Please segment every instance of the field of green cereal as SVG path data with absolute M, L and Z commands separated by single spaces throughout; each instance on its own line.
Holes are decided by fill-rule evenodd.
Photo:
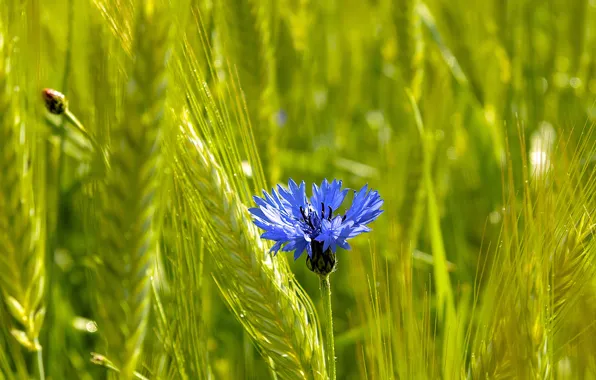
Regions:
M 0 380 L 125 379 L 596 379 L 596 51 L 596 2 L 592 0 L 92 0 L 0 0 Z M 382 200 L 382 214 L 371 216 L 370 231 L 349 240 L 351 249 L 328 250 L 312 230 L 341 245 L 346 241 L 332 228 L 358 229 L 356 192 L 366 185 Z M 308 198 L 313 184 L 338 179 L 348 191 L 342 206 L 317 199 L 277 203 L 269 195 L 277 184 L 297 194 L 290 179 L 304 184 Z M 291 242 L 275 255 L 269 252 L 275 242 L 262 238 L 265 217 L 285 225 L 282 235 L 296 232 L 309 250 L 295 261 Z M 321 271 L 315 261 L 317 253 L 337 262 Z M 369 204 L 360 211 L 378 210 Z

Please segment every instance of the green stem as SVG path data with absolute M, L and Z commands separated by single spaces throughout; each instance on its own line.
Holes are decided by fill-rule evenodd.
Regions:
M 334 343 L 333 320 L 332 314 L 331 291 L 329 275 L 324 276 L 319 276 L 321 293 L 324 307 L 326 323 L 325 329 L 326 329 L 325 349 L 327 358 L 328 375 L 330 380 L 336 380 L 335 348 Z
M 44 368 L 43 359 L 42 349 L 37 339 L 35 341 L 35 345 L 40 347 L 37 351 L 37 360 L 39 375 L 39 379 L 41 380 L 45 380 L 45 372 Z
M 75 115 L 67 109 L 64 114 L 67 121 L 71 123 L 83 136 L 89 140 L 97 154 L 101 155 L 102 159 L 103 169 L 105 169 L 108 167 L 108 163 L 107 156 L 104 150 L 100 146 L 93 136 L 89 134 L 85 128 Z

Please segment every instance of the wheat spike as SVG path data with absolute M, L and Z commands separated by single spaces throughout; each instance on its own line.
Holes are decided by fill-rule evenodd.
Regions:
M 326 379 L 323 350 L 317 324 L 312 307 L 288 273 L 281 270 L 273 258 L 268 254 L 256 228 L 252 225 L 247 209 L 240 201 L 224 170 L 219 166 L 190 123 L 186 122 L 183 126 L 177 148 L 175 171 L 176 180 L 187 190 L 186 198 L 198 218 L 209 230 L 205 233 L 211 259 L 216 263 L 214 277 L 226 301 L 255 342 L 264 356 L 272 359 L 277 373 L 283 378 L 300 379 Z
M 163 290 L 159 293 L 154 286 L 154 296 L 156 307 L 158 333 L 167 355 L 171 359 L 170 367 L 180 379 L 210 379 L 214 376 L 211 371 L 208 344 L 209 335 L 205 321 L 206 316 L 203 311 L 208 307 L 209 301 L 205 299 L 203 287 L 205 277 L 203 272 L 204 262 L 204 244 L 202 240 L 202 232 L 195 223 L 186 222 L 193 217 L 184 198 L 184 189 L 175 189 L 171 193 L 173 197 L 172 204 L 172 212 L 165 216 L 163 231 L 163 251 L 166 262 L 170 262 L 173 273 L 171 277 L 171 291 Z M 165 296 L 162 302 L 160 293 Z
M 595 226 L 591 221 L 589 216 L 586 212 L 580 219 L 578 224 L 567 229 L 559 245 L 555 248 L 555 252 L 552 259 L 551 275 L 553 288 L 553 315 L 557 318 L 557 322 L 560 323 L 566 313 L 571 312 L 570 308 L 580 295 L 581 291 L 585 288 L 593 277 L 594 270 L 592 266 L 593 259 L 591 255 L 594 244 L 593 237 Z
M 424 76 L 424 52 L 425 46 L 422 31 L 420 17 L 416 8 L 419 4 L 419 0 L 405 0 L 393 2 L 393 19 L 398 41 L 398 58 L 399 64 L 405 83 L 411 90 L 416 100 L 420 100 L 422 89 L 422 83 Z
M 157 247 L 156 210 L 158 203 L 159 176 L 161 165 L 161 127 L 164 111 L 166 80 L 166 59 L 168 55 L 168 24 L 164 15 L 164 8 L 148 3 L 138 4 L 135 37 L 133 48 L 134 65 L 129 80 L 125 104 L 126 113 L 123 122 L 111 131 L 111 170 L 108 174 L 102 200 L 100 233 L 103 250 L 103 266 L 99 268 L 98 280 L 100 291 L 101 306 L 99 310 L 103 319 L 103 329 L 109 345 L 109 355 L 120 370 L 122 378 L 131 378 L 138 363 L 149 319 L 151 294 L 150 279 L 150 268 Z
M 277 90 L 278 83 L 277 74 L 277 64 L 275 40 L 275 29 L 274 27 L 276 15 L 274 11 L 275 4 L 272 0 L 262 1 L 250 0 L 255 16 L 256 28 L 257 28 L 261 43 L 262 67 L 264 84 L 259 101 L 259 124 L 264 124 L 268 126 L 267 133 L 269 137 L 268 142 L 266 146 L 267 152 L 266 156 L 268 161 L 267 172 L 271 183 L 278 183 L 281 172 L 279 164 L 279 126 L 272 116 L 279 111 L 279 96 Z
M 256 101 L 259 97 L 263 83 L 263 77 L 265 73 L 263 59 L 261 55 L 262 47 L 262 41 L 257 24 L 255 13 L 250 0 L 231 1 L 227 0 L 216 0 L 213 5 L 218 34 L 221 36 L 222 51 L 224 58 L 232 61 L 237 67 L 241 85 L 247 99 L 247 104 L 251 118 L 256 120 L 259 112 L 259 105 Z
M 583 303 L 592 299 L 594 292 L 592 281 L 595 272 L 594 261 L 594 227 L 592 211 L 594 207 L 593 193 L 595 178 L 574 159 L 567 165 L 563 159 L 558 159 L 559 165 L 553 168 L 556 174 L 550 178 L 565 178 L 555 186 L 541 178 L 532 192 L 528 185 L 524 190 L 524 209 L 517 225 L 518 214 L 513 211 L 509 217 L 515 222 L 506 221 L 503 231 L 503 240 L 500 245 L 484 299 L 490 301 L 485 301 L 481 308 L 488 327 L 482 327 L 474 345 L 470 369 L 471 378 L 485 377 L 496 378 L 550 378 L 565 350 L 561 349 L 577 346 L 579 335 L 593 333 L 585 324 L 577 326 L 574 317 L 583 313 L 576 308 Z M 582 331 L 574 339 L 560 343 L 571 331 Z
M 230 60 L 237 70 L 242 91 L 245 95 L 246 103 L 252 124 L 257 133 L 266 133 L 269 138 L 258 145 L 259 151 L 266 153 L 261 155 L 268 174 L 268 178 L 273 184 L 279 180 L 280 171 L 278 158 L 279 154 L 278 143 L 279 127 L 273 116 L 279 110 L 279 99 L 277 91 L 277 66 L 275 40 L 275 3 L 271 0 L 262 1 L 248 0 L 215 0 L 214 5 L 214 12 L 217 25 L 218 36 L 222 49 L 216 49 L 217 54 L 216 61 Z
M 23 346 L 32 351 L 40 350 L 38 338 L 45 313 L 42 302 L 44 285 L 44 259 L 43 245 L 36 244 L 41 238 L 42 229 L 37 228 L 41 221 L 35 202 L 31 165 L 27 162 L 31 153 L 30 136 L 25 128 L 24 116 L 20 114 L 18 102 L 19 97 L 12 90 L 15 84 L 11 82 L 11 68 L 14 64 L 10 59 L 10 48 L 6 45 L 0 30 L 0 286 L 2 290 L 2 297 L 9 311 L 22 327 L 10 330 L 12 334 Z

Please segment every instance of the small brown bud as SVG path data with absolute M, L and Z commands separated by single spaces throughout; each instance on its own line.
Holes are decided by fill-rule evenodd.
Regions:
M 46 88 L 42 91 L 42 95 L 45 102 L 46 107 L 50 113 L 58 115 L 63 114 L 67 110 L 68 106 L 68 102 L 65 96 L 61 93 L 55 90 Z

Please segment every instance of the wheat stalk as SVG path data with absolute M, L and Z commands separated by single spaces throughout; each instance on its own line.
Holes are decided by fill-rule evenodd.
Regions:
M 135 37 L 133 45 L 134 65 L 129 81 L 125 105 L 126 115 L 124 121 L 111 131 L 111 143 L 110 170 L 107 176 L 105 189 L 102 193 L 100 236 L 103 249 L 103 263 L 97 276 L 101 304 L 99 311 L 103 320 L 102 327 L 109 344 L 109 355 L 120 370 L 122 378 L 131 378 L 138 363 L 149 319 L 151 294 L 150 279 L 150 268 L 157 246 L 156 213 L 159 202 L 158 196 L 161 161 L 161 127 L 164 111 L 166 80 L 166 59 L 168 55 L 168 23 L 163 13 L 165 6 L 148 3 L 138 4 Z
M 25 120 L 19 109 L 18 98 L 12 90 L 15 84 L 11 82 L 11 68 L 15 63 L 10 61 L 9 49 L 0 33 L 0 220 L 0 286 L 2 290 L 2 297 L 11 314 L 22 327 L 11 329 L 12 335 L 25 347 L 33 352 L 41 349 L 38 339 L 45 313 L 43 305 L 44 283 L 44 256 L 43 245 L 36 242 L 43 240 L 40 215 L 33 188 L 32 167 L 27 162 L 31 153 L 29 135 L 24 125 Z
M 186 198 L 196 216 L 209 230 L 204 232 L 211 257 L 215 264 L 213 275 L 226 301 L 255 342 L 265 357 L 270 357 L 275 365 L 274 370 L 283 378 L 306 378 L 325 379 L 324 355 L 317 324 L 312 307 L 289 274 L 283 272 L 275 263 L 275 259 L 269 256 L 256 228 L 252 225 L 247 209 L 240 201 L 226 175 L 188 121 L 181 127 L 181 134 L 177 144 L 177 153 L 175 163 L 175 178 L 187 190 Z

